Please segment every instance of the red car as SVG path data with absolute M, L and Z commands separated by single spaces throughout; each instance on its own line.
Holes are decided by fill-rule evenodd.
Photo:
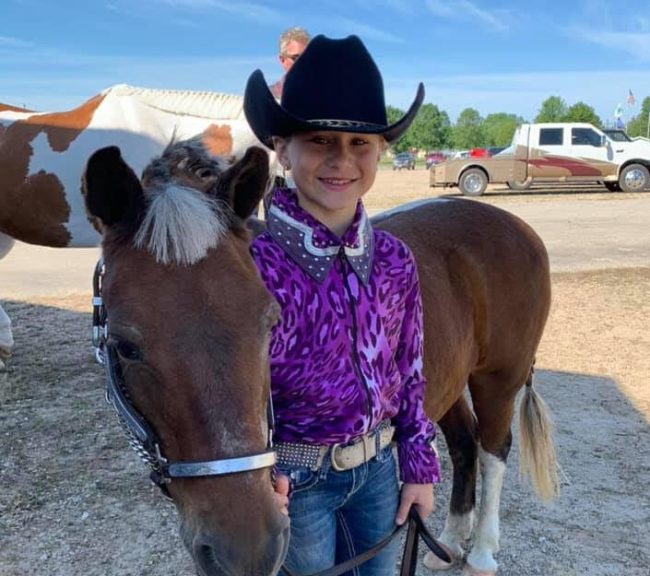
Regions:
M 474 148 L 469 151 L 469 155 L 470 157 L 479 158 L 483 158 L 490 157 L 491 155 L 487 148 Z
M 491 147 L 487 148 L 475 148 L 470 150 L 469 155 L 471 157 L 482 158 L 491 157 L 499 153 L 505 149 L 504 147 Z
M 445 153 L 441 152 L 432 152 L 427 154 L 425 158 L 426 164 L 426 168 L 428 169 L 432 166 L 440 163 L 445 161 L 447 157 Z

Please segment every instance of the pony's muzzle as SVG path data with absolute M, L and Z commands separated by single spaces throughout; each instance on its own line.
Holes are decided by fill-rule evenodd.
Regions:
M 189 548 L 201 576 L 273 576 L 278 573 L 288 550 L 289 536 L 289 518 L 283 515 L 276 530 L 270 530 L 266 535 L 255 542 L 251 542 L 250 538 L 232 539 L 232 535 L 196 534 Z

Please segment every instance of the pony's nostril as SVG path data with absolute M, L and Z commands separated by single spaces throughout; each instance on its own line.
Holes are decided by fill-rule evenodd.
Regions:
M 200 572 L 201 576 L 235 576 L 223 568 L 218 561 L 215 547 L 209 544 L 205 543 L 203 544 L 198 544 L 194 546 L 194 559 Z

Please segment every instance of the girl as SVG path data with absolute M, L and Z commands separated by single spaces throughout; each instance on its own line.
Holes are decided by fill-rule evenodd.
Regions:
M 296 188 L 275 188 L 267 205 L 267 230 L 255 239 L 251 250 L 264 282 L 281 306 L 281 317 L 272 334 L 270 360 L 279 472 L 288 477 L 291 490 L 288 506 L 291 523 L 291 539 L 285 565 L 296 575 L 310 575 L 373 547 L 406 519 L 411 505 L 425 518 L 434 508 L 433 483 L 439 481 L 439 465 L 433 444 L 436 429 L 423 413 L 422 338 L 422 311 L 415 260 L 405 244 L 387 233 L 373 229 L 360 200 L 373 184 L 382 150 L 403 135 L 423 102 L 424 90 L 420 83 L 415 101 L 401 120 L 388 126 L 381 73 L 360 39 L 353 36 L 338 41 L 317 35 L 287 75 L 281 102 L 277 104 L 260 70 L 250 75 L 243 108 L 256 137 L 275 150 L 282 166 L 291 172 Z M 399 550 L 394 544 L 355 571 L 362 576 L 390 576 L 394 572 Z M 401 493 L 391 443 L 397 444 Z

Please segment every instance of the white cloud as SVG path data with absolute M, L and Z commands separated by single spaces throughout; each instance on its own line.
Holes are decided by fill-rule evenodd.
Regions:
M 165 4 L 177 9 L 185 9 L 205 11 L 206 10 L 218 10 L 249 20 L 266 23 L 271 22 L 286 22 L 286 12 L 273 9 L 258 3 L 246 2 L 236 2 L 229 0 L 149 0 L 152 2 Z
M 482 9 L 469 0 L 427 0 L 426 5 L 430 12 L 439 17 L 448 18 L 458 20 L 470 18 L 500 31 L 508 30 L 509 26 L 507 22 L 508 12 L 503 10 L 496 10 L 492 12 Z
M 578 27 L 565 28 L 565 34 L 571 38 L 580 40 L 587 43 L 596 44 L 606 48 L 618 50 L 622 54 L 626 53 L 641 61 L 645 62 L 650 61 L 650 32 L 604 31 L 593 30 L 592 28 L 586 29 Z
M 622 104 L 627 118 L 638 113 L 643 98 L 647 95 L 650 84 L 650 69 L 625 71 L 608 70 L 591 72 L 553 72 L 443 76 L 425 79 L 426 96 L 425 101 L 436 104 L 440 109 L 447 111 L 453 122 L 464 108 L 471 107 L 477 109 L 482 116 L 498 112 L 514 113 L 532 121 L 543 101 L 550 96 L 561 96 L 569 106 L 580 100 L 593 107 L 603 121 L 611 118 L 617 105 Z M 404 108 L 412 102 L 418 80 L 385 75 L 384 80 L 387 87 L 387 102 Z M 631 108 L 625 105 L 629 88 L 637 97 L 637 105 Z
M 250 71 L 262 67 L 270 83 L 279 74 L 275 57 L 269 55 L 242 57 L 172 58 L 121 57 L 105 56 L 84 53 L 70 53 L 52 50 L 24 51 L 15 50 L 10 54 L 3 50 L 0 72 L 0 99 L 3 103 L 23 105 L 36 110 L 50 111 L 71 109 L 109 86 L 124 83 L 142 87 L 199 90 L 242 94 Z M 21 71 L 30 70 L 28 75 L 14 71 Z M 57 62 L 56 68 L 51 67 L 51 62 Z
M 375 0 L 371 2 L 367 0 L 357 0 L 357 4 L 367 10 L 374 11 L 386 9 L 405 15 L 409 15 L 415 13 L 420 7 L 415 6 L 412 0 Z
M 343 29 L 346 35 L 349 34 L 355 34 L 361 37 L 365 40 L 374 40 L 389 43 L 404 43 L 405 40 L 389 32 L 373 27 L 361 22 L 342 17 L 340 18 L 336 18 L 331 24 L 336 27 Z
M 25 48 L 30 47 L 34 44 L 17 38 L 4 36 L 0 36 L 0 48 Z

